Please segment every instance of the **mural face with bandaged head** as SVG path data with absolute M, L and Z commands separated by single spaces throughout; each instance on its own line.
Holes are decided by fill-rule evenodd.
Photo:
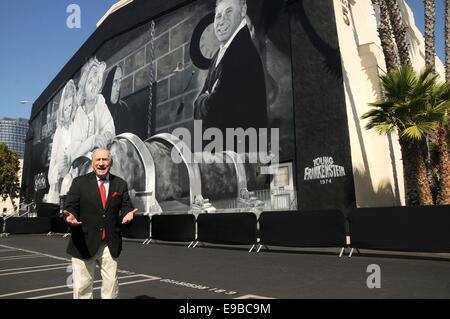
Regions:
M 79 105 L 85 108 L 85 111 L 89 113 L 93 111 L 97 97 L 100 92 L 103 80 L 103 75 L 106 68 L 106 63 L 98 61 L 97 58 L 92 58 L 83 66 L 82 73 L 80 80 L 78 84 L 77 101 Z

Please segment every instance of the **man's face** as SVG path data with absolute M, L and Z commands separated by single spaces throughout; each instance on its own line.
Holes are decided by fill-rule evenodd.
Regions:
M 223 44 L 227 42 L 236 30 L 245 16 L 245 8 L 240 5 L 240 0 L 223 0 L 216 6 L 214 25 L 215 34 L 218 40 Z
M 98 177 L 105 177 L 109 172 L 111 168 L 112 164 L 112 160 L 109 151 L 105 150 L 99 150 L 94 152 L 92 160 L 92 166 L 95 173 Z

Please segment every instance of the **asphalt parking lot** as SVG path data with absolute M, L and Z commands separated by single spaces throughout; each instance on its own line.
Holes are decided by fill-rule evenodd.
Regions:
M 277 299 L 332 298 L 450 298 L 450 256 L 445 254 L 415 254 L 362 251 L 360 255 L 339 258 L 339 248 L 319 249 L 286 249 L 271 247 L 258 253 L 248 251 L 248 247 L 235 247 L 210 245 L 187 248 L 187 244 L 177 243 L 153 243 L 145 246 L 136 241 L 125 241 L 123 252 L 119 260 L 119 274 L 120 298 L 125 299 L 246 299 L 273 298 Z M 6 238 L 0 238 L 0 299 L 72 299 L 70 256 L 64 252 L 68 239 L 58 235 L 13 235 Z M 374 265 L 379 267 L 379 288 L 368 286 Z M 93 298 L 100 298 L 100 276 L 97 272 Z

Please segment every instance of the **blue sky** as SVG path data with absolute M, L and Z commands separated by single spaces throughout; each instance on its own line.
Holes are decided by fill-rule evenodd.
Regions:
M 96 23 L 117 0 L 0 0 L 1 7 L 0 14 L 0 37 L 2 45 L 0 52 L 0 117 L 22 117 L 29 118 L 31 110 L 31 104 L 23 105 L 18 102 L 24 100 L 34 101 L 52 80 L 78 49 L 94 31 Z M 436 46 L 438 55 L 444 60 L 444 40 L 443 29 L 444 13 L 443 0 L 438 0 L 437 5 L 437 13 Z M 70 3 L 77 3 L 81 9 L 81 29 L 69 29 L 66 25 L 66 21 L 69 14 L 65 11 Z M 423 31 L 423 0 L 407 0 L 414 12 L 417 26 Z
M 1 7 L 0 14 L 0 37 L 2 45 L 0 52 L 0 117 L 22 117 L 29 118 L 31 111 L 31 104 L 25 105 L 19 104 L 21 100 L 35 100 L 74 54 L 95 30 L 97 22 L 117 0 L 0 0 Z M 65 12 L 70 3 L 77 3 L 81 9 L 81 29 L 69 29 L 65 23 L 70 13 Z

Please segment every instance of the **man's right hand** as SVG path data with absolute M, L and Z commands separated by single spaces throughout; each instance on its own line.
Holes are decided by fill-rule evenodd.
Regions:
M 78 221 L 75 216 L 66 210 L 64 210 L 63 214 L 64 214 L 66 218 L 66 222 L 70 225 L 73 226 L 77 226 L 81 224 L 82 223 Z

